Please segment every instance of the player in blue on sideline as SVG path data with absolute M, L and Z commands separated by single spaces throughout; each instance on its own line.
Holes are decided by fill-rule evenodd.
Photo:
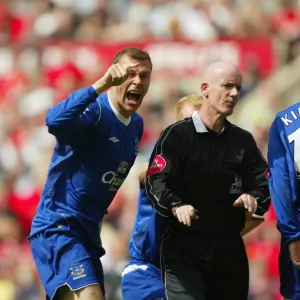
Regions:
M 148 90 L 150 84 L 152 68 L 152 63 L 148 53 L 136 48 L 125 48 L 114 56 L 113 64 L 99 80 L 91 86 L 70 94 L 67 99 L 59 103 L 49 110 L 46 120 L 49 132 L 55 136 L 57 141 L 50 164 L 47 179 L 37 211 L 33 221 L 29 238 L 35 262 L 48 299 L 67 300 L 103 300 L 105 294 L 103 272 L 100 258 L 105 252 L 101 245 L 100 234 L 100 223 L 116 193 L 128 174 L 136 158 L 138 151 L 138 145 L 143 133 L 143 120 L 135 111 L 139 108 Z
M 273 122 L 270 131 L 269 137 L 268 158 L 268 162 L 270 170 L 269 181 L 269 186 L 271 198 L 277 219 L 277 226 L 281 235 L 281 246 L 279 258 L 280 282 L 280 293 L 287 299 L 295 300 L 300 299 L 300 104 L 299 102 L 278 113 Z
M 152 207 L 143 187 L 143 182 L 146 175 L 146 171 L 149 163 L 145 163 L 142 168 L 139 180 L 141 185 L 138 199 L 137 214 L 133 230 L 129 244 L 129 250 L 131 259 L 130 263 L 126 266 L 122 274 L 122 279 L 121 283 L 123 300 L 161 300 L 166 299 L 163 283 L 161 279 L 160 258 L 160 247 L 162 239 L 167 233 L 167 227 L 166 220 L 159 215 Z M 202 101 L 201 96 L 189 95 L 179 100 L 176 107 L 176 117 L 177 121 L 181 120 L 188 117 L 191 117 L 194 111 L 199 109 Z

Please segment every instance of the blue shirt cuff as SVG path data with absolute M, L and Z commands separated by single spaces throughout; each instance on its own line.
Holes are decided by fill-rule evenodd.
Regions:
M 87 89 L 87 90 L 89 97 L 90 98 L 92 98 L 95 102 L 98 97 L 99 96 L 93 86 L 89 86 Z

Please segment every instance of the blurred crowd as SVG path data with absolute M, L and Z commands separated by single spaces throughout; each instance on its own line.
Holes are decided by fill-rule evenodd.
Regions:
M 241 100 L 259 86 L 262 81 L 298 56 L 300 36 L 300 1 L 281 0 L 84 0 L 0 0 L 0 300 L 39 300 L 45 298 L 32 260 L 27 237 L 45 179 L 50 158 L 55 142 L 45 126 L 45 114 L 49 108 L 75 90 L 88 85 L 101 76 L 108 66 L 83 50 L 77 54 L 77 65 L 67 58 L 73 51 L 59 51 L 48 44 L 56 42 L 80 43 L 84 42 L 101 44 L 112 43 L 117 51 L 123 45 L 134 45 L 138 42 L 159 41 L 163 43 L 183 40 L 196 42 L 202 45 L 220 40 L 241 39 L 251 41 L 264 37 L 270 39 L 274 48 L 273 69 L 266 73 L 261 72 L 254 58 L 243 70 L 244 84 Z M 107 300 L 121 300 L 119 284 L 121 271 L 128 260 L 128 242 L 135 216 L 138 189 L 137 174 L 139 165 L 146 160 L 159 134 L 164 127 L 175 120 L 174 107 L 178 99 L 187 94 L 199 94 L 201 77 L 194 75 L 186 77 L 166 69 L 153 74 L 152 85 L 139 112 L 144 118 L 145 130 L 140 147 L 140 153 L 135 166 L 109 209 L 102 228 L 102 237 L 107 253 L 103 258 L 106 281 Z M 266 217 L 266 222 L 256 230 L 245 237 L 250 264 L 250 300 L 279 300 L 278 288 L 279 284 L 277 262 L 280 239 L 276 227 L 272 208 Z M 268 137 L 268 124 L 259 121 L 252 131 L 262 152 L 266 156 Z

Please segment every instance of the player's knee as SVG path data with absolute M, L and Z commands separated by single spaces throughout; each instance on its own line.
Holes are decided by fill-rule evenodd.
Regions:
M 55 299 L 60 300 L 105 300 L 101 288 L 97 285 L 90 285 L 92 286 L 85 287 L 81 289 L 75 291 L 71 291 L 68 286 L 64 286 L 58 289 L 57 296 Z
M 99 285 L 92 285 L 87 287 L 86 287 L 79 290 L 75 291 L 75 293 L 77 297 L 76 299 L 81 300 L 103 300 L 105 299 L 103 295 L 103 293 Z
M 65 286 L 63 286 L 58 289 L 54 299 L 57 300 L 73 300 L 75 299 L 75 295 L 74 294 L 69 288 L 66 284 Z

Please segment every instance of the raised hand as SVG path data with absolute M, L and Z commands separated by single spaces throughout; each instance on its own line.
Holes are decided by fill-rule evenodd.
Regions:
M 129 69 L 137 67 L 140 63 L 132 63 L 124 64 L 116 63 L 111 66 L 106 72 L 104 76 L 102 77 L 104 82 L 110 87 L 112 86 L 116 86 L 120 85 L 124 82 L 125 82 L 129 75 Z
M 136 67 L 140 64 L 138 63 L 131 63 L 123 64 L 118 63 L 111 65 L 107 70 L 103 77 L 101 78 L 95 83 L 93 85 L 94 88 L 97 92 L 99 94 L 105 90 L 108 89 L 113 86 L 118 86 L 125 82 L 128 78 L 130 69 Z

